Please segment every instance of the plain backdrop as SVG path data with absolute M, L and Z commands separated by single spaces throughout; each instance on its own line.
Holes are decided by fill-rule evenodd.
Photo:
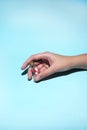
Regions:
M 22 76 L 21 66 L 26 59 L 33 54 L 40 53 L 40 52 L 49 51 L 65 55 L 77 55 L 83 53 L 87 53 L 87 4 L 86 0 L 31 0 L 0 0 L 0 130 L 87 130 L 87 71 L 81 71 L 59 75 L 57 77 L 46 80 L 42 82 L 36 83 L 33 80 L 29 81 L 28 80 L 27 74 Z

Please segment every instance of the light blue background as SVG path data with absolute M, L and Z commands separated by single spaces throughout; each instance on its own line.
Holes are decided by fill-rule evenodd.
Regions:
M 8 0 L 0 0 L 0 130 L 43 130 L 87 130 L 87 71 L 83 71 L 74 73 L 64 76 L 62 76 L 52 79 L 38 83 L 36 83 L 32 80 L 33 81 L 27 81 L 27 75 L 21 76 L 22 72 L 20 68 L 23 62 L 31 55 L 37 53 L 46 51 L 50 51 L 61 54 L 68 55 L 75 55 L 83 53 L 87 53 L 87 2 L 84 0 L 80 1 L 80 0 L 45 0 L 40 1 L 38 0 L 34 1 L 26 0 L 12 0 L 14 1 Z

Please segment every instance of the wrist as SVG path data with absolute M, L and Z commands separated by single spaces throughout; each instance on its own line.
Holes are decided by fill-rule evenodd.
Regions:
M 71 58 L 71 68 L 73 69 L 74 68 L 78 68 L 87 69 L 87 55 L 83 54 L 75 56 L 71 56 L 70 60 Z

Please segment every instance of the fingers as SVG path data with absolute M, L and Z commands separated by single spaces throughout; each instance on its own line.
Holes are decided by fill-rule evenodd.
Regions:
M 31 77 L 34 76 L 34 80 L 37 81 L 38 81 L 48 76 L 53 73 L 53 71 L 51 65 L 53 65 L 49 63 L 51 63 L 50 59 L 51 61 L 50 56 L 46 55 L 49 53 L 40 53 L 38 54 L 33 55 L 27 59 L 24 63 L 21 68 L 23 71 L 30 63 L 31 65 L 32 60 L 33 62 L 33 66 L 31 66 L 28 70 L 28 78 L 29 80 L 33 78 Z M 35 68 L 36 66 L 39 71 L 38 72 L 34 72 L 37 71 L 33 69 Z
M 23 71 L 31 62 L 32 60 L 33 62 L 33 58 L 31 57 L 27 59 L 24 63 L 21 68 Z
M 49 69 L 43 68 L 43 69 L 38 75 L 34 75 L 34 79 L 35 81 L 39 81 L 47 77 L 52 74 L 54 73 L 52 72 L 54 72 L 52 67 L 47 68 Z
M 31 80 L 32 78 L 32 68 L 29 68 L 28 71 L 28 80 Z
M 41 64 L 32 68 L 30 67 L 28 70 L 28 79 L 31 80 L 33 75 L 34 77 L 34 81 L 38 81 L 42 79 L 51 74 L 51 71 L 50 73 L 51 69 L 50 70 L 49 72 L 49 66 L 47 65 Z
M 31 62 L 32 61 L 37 61 L 41 59 L 46 58 L 44 53 L 39 54 L 33 55 L 27 59 L 24 63 L 21 68 L 23 71 Z

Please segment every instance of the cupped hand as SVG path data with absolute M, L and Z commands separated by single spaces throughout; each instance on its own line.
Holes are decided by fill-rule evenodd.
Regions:
M 57 72 L 65 71 L 66 70 L 70 69 L 70 61 L 69 63 L 70 59 L 69 61 L 70 57 L 69 56 L 65 56 L 54 53 L 48 52 L 43 52 L 45 53 L 41 53 L 30 56 L 24 63 L 21 68 L 23 71 L 32 61 L 33 63 L 33 68 L 29 67 L 28 70 L 28 79 L 32 79 L 32 76 L 34 76 L 34 80 L 37 81 L 38 81 L 48 76 Z M 38 72 L 38 74 L 33 73 L 33 69 L 34 69 L 37 68 Z

